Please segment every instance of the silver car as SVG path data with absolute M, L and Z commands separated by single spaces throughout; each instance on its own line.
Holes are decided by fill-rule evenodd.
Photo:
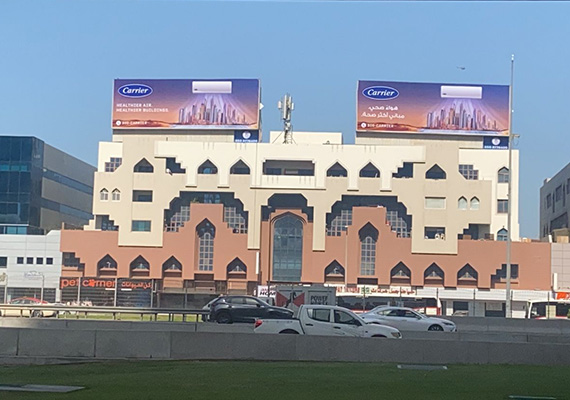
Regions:
M 438 331 L 453 332 L 457 331 L 456 325 L 451 321 L 441 318 L 429 317 L 410 308 L 386 306 L 380 306 L 360 315 L 367 323 L 378 323 L 394 327 L 402 331 Z

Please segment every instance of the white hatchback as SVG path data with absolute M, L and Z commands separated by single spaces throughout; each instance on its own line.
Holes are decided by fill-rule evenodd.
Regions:
M 402 331 L 434 331 L 457 332 L 456 324 L 446 319 L 430 317 L 417 312 L 410 308 L 386 306 L 379 306 L 359 316 L 368 323 L 379 323 L 397 328 Z

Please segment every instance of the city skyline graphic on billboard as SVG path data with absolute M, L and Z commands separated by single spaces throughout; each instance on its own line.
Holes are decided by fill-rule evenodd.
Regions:
M 118 79 L 114 80 L 112 129 L 212 129 L 219 130 L 232 129 L 259 129 L 260 84 L 258 79 L 195 80 L 185 79 Z
M 509 85 L 471 85 L 374 81 L 359 81 L 357 92 L 357 132 L 396 132 L 426 134 L 453 134 L 507 136 L 509 124 Z

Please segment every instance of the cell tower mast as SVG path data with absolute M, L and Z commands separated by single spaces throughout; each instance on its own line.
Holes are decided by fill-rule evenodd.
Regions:
M 292 98 L 289 94 L 285 94 L 282 100 L 278 101 L 278 109 L 281 110 L 281 116 L 283 120 L 284 128 L 283 127 L 284 137 L 284 144 L 292 144 L 293 142 L 292 133 L 291 115 L 294 108 L 294 104 Z

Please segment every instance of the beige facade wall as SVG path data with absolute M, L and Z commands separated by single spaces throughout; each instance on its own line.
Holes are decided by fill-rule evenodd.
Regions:
M 164 211 L 182 191 L 198 191 L 231 192 L 242 202 L 249 215 L 248 248 L 253 250 L 261 248 L 261 209 L 275 193 L 302 194 L 314 211 L 311 249 L 315 251 L 326 251 L 326 214 L 331 212 L 331 206 L 345 195 L 374 196 L 394 196 L 407 207 L 407 213 L 412 216 L 411 253 L 458 254 L 458 236 L 470 223 L 488 226 L 490 233 L 495 233 L 506 224 L 506 214 L 497 214 L 497 199 L 506 195 L 506 184 L 497 183 L 497 170 L 507 165 L 508 152 L 500 150 L 482 150 L 480 141 L 470 138 L 460 138 L 456 140 L 413 140 L 409 138 L 359 138 L 356 145 L 241 143 L 210 141 L 182 140 L 189 136 L 135 135 L 114 136 L 114 143 L 100 143 L 98 171 L 95 175 L 95 197 L 93 211 L 94 215 L 107 215 L 120 227 L 118 241 L 119 246 L 136 246 L 159 247 L 163 245 Z M 315 176 L 278 176 L 262 174 L 264 160 L 288 160 L 309 161 L 315 164 Z M 512 238 L 518 241 L 518 151 L 513 151 L 513 209 Z M 459 174 L 457 166 L 462 163 L 471 164 L 480 171 L 479 180 L 467 180 Z M 132 190 L 153 190 L 153 203 L 131 203 Z M 414 178 L 396 179 L 392 176 L 404 162 L 414 162 Z M 458 210 L 457 201 L 462 196 L 468 198 L 477 197 L 480 202 L 479 210 Z M 186 174 L 168 174 L 164 163 L 166 157 L 174 157 L 186 170 Z M 425 179 L 425 174 L 436 163 L 448 174 L 446 180 L 436 181 Z M 425 239 L 424 226 L 445 227 L 445 239 Z M 442 197 L 446 199 L 446 209 L 425 209 L 425 197 Z M 133 166 L 145 157 L 155 168 L 152 174 L 133 173 Z M 380 178 L 359 178 L 359 171 L 370 162 L 380 170 Z M 198 166 L 209 159 L 218 169 L 218 175 L 197 175 Z M 131 232 L 131 221 L 141 219 L 151 221 L 151 232 Z M 348 177 L 326 177 L 326 171 L 338 161 L 348 172 Z M 249 166 L 251 175 L 230 175 L 230 169 L 239 159 Z M 112 157 L 122 157 L 122 166 L 112 173 L 104 173 L 104 164 Z M 114 188 L 121 191 L 121 201 L 113 202 L 110 197 Z M 99 201 L 99 193 L 103 188 L 109 191 L 109 201 Z M 95 229 L 92 221 L 88 229 Z
M 558 291 L 570 291 L 570 244 L 566 243 L 551 243 L 552 255 L 552 263 L 553 285 L 553 290 Z

